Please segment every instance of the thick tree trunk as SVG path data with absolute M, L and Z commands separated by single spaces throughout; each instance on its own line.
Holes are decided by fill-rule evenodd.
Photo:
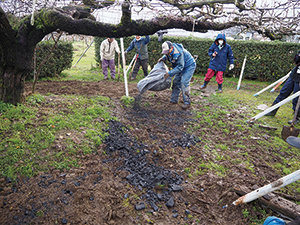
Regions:
M 2 71 L 2 74 L 0 74 L 0 100 L 7 103 L 11 103 L 16 105 L 18 103 L 23 103 L 25 100 L 24 91 L 26 72 L 24 71 L 20 71 L 16 70 L 13 68 L 7 68 L 6 70 Z

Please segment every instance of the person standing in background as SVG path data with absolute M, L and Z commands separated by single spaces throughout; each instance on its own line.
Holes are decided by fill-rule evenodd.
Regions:
M 117 42 L 113 37 L 109 37 L 103 41 L 102 42 L 100 46 L 100 59 L 102 62 L 102 69 L 104 77 L 104 81 L 108 79 L 108 67 L 110 68 L 110 72 L 112 80 L 113 79 L 115 79 L 115 53 L 116 51 L 119 55 L 120 53 L 119 47 Z
M 215 74 L 216 72 L 216 80 L 218 84 L 218 92 L 221 93 L 223 92 L 222 88 L 223 80 L 223 74 L 226 69 L 227 62 L 228 60 L 230 65 L 228 70 L 232 70 L 234 67 L 234 59 L 232 50 L 230 45 L 227 44 L 225 34 L 218 34 L 214 42 L 211 46 L 208 51 L 208 54 L 211 58 L 208 70 L 205 76 L 204 83 L 200 88 L 201 89 L 205 89 L 210 80 Z
M 131 80 L 135 80 L 140 67 L 141 65 L 143 70 L 144 76 L 145 78 L 148 74 L 148 52 L 147 45 L 150 41 L 150 36 L 148 35 L 144 37 L 142 37 L 138 35 L 136 35 L 133 41 L 132 40 L 129 46 L 124 53 L 125 53 L 125 57 L 127 53 L 132 50 L 135 49 L 136 54 L 138 54 L 138 58 L 135 60 L 137 60 L 133 69 L 133 74 L 132 72 Z

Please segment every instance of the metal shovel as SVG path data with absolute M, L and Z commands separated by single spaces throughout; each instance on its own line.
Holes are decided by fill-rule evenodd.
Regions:
M 290 136 L 298 137 L 299 133 L 300 133 L 300 129 L 295 128 L 294 125 L 298 114 L 300 103 L 300 97 L 298 97 L 298 99 L 294 115 L 291 125 L 292 126 L 283 126 L 283 128 L 281 132 L 281 136 L 284 141 L 286 141 L 286 139 Z

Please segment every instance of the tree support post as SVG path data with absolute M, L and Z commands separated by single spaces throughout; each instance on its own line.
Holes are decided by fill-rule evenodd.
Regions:
M 287 79 L 289 76 L 291 72 L 291 70 L 288 74 L 276 81 L 260 91 L 253 95 L 253 96 L 257 96 L 267 90 L 274 86 L 278 83 L 282 81 L 283 80 Z
M 93 44 L 94 40 L 95 39 L 93 39 L 89 46 L 88 46 L 84 52 L 80 57 L 76 63 L 73 67 L 77 67 L 76 66 L 81 59 L 87 51 L 91 46 Z
M 126 97 L 130 96 L 129 95 L 128 90 L 127 77 L 126 64 L 124 51 L 124 47 L 123 38 L 120 38 L 121 48 L 122 55 L 123 69 L 124 79 L 125 87 Z
M 300 179 L 300 170 L 298 170 L 294 172 L 277 180 L 270 184 L 266 185 L 247 194 L 239 198 L 235 201 L 233 203 L 234 205 L 238 205 L 242 203 L 247 203 L 252 201 L 267 194 L 271 192 L 287 185 Z
M 254 122 L 256 120 L 267 114 L 275 109 L 276 109 L 284 104 L 297 97 L 300 96 L 300 91 L 299 91 L 294 94 L 283 100 L 278 103 L 267 109 L 255 116 L 250 119 L 251 120 L 245 121 L 248 123 Z
M 241 89 L 240 88 L 241 82 L 243 75 L 246 62 L 247 56 L 247 54 L 244 59 L 241 72 L 238 83 L 237 90 Z

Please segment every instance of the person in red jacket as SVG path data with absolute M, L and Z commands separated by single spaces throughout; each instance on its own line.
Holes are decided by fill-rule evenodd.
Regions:
M 205 89 L 211 78 L 216 74 L 216 80 L 218 84 L 218 93 L 222 93 L 223 74 L 226 69 L 227 62 L 228 60 L 230 64 L 229 69 L 230 70 L 234 68 L 234 59 L 232 50 L 230 45 L 227 44 L 225 34 L 218 34 L 214 42 L 211 46 L 208 51 L 208 54 L 211 58 L 208 70 L 205 76 L 204 83 L 200 88 L 201 89 Z

